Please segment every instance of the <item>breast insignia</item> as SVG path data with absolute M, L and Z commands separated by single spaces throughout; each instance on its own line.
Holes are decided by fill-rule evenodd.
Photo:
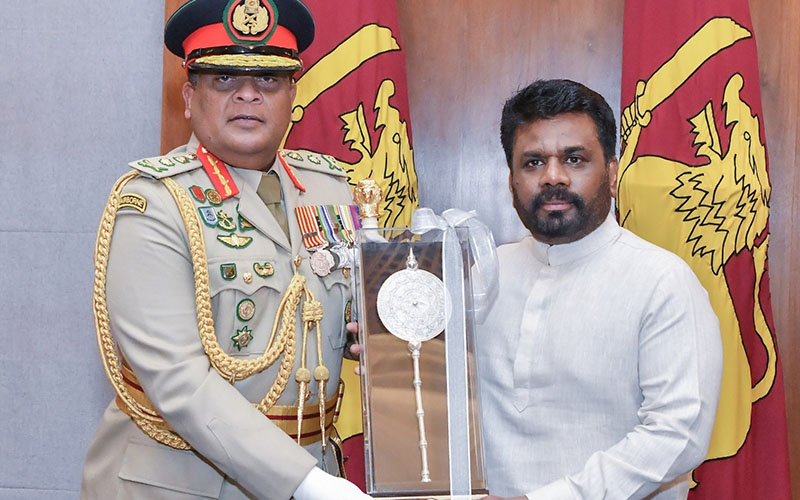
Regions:
M 231 233 L 230 235 L 217 235 L 217 239 L 224 244 L 232 248 L 245 248 L 252 242 L 253 238 L 245 236 L 240 236 L 235 233 Z

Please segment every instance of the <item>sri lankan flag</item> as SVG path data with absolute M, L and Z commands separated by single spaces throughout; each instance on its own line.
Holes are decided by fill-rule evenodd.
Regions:
M 625 2 L 621 121 L 622 151 L 620 162 L 618 209 L 620 225 L 686 259 L 707 290 L 721 326 L 725 362 L 720 403 L 707 461 L 694 472 L 695 483 L 690 499 L 790 499 L 784 389 L 771 311 L 768 273 L 769 213 L 770 187 L 755 42 L 747 0 L 728 0 L 715 2 L 639 0 Z
M 381 186 L 384 198 L 379 221 L 382 226 L 400 227 L 410 225 L 412 210 L 417 207 L 417 179 L 414 167 L 409 118 L 405 65 L 395 0 L 303 0 L 312 11 L 316 24 L 315 42 L 301 55 L 306 69 L 299 79 L 292 124 L 287 134 L 286 147 L 333 155 L 348 173 L 351 185 L 370 177 Z M 342 409 L 336 427 L 344 442 L 345 468 L 349 479 L 364 489 L 364 463 L 360 399 L 360 381 L 353 371 L 356 363 L 345 360 L 341 373 L 346 386 Z

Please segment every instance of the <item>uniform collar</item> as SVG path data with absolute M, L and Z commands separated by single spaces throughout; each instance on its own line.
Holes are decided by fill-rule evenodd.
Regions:
M 187 153 L 194 153 L 196 152 L 198 148 L 200 143 L 194 133 L 193 132 L 186 146 L 186 149 Z
M 253 192 L 255 192 L 261 179 L 261 177 L 265 172 L 258 170 L 246 169 L 240 168 L 224 163 L 232 177 L 236 185 L 240 187 L 240 192 L 232 197 L 241 198 L 241 185 L 246 184 L 252 187 Z M 186 151 L 190 153 L 196 152 L 200 144 L 199 140 L 193 132 L 190 138 L 186 145 Z M 267 172 L 274 171 L 279 174 L 280 166 L 278 158 L 279 151 Z
M 546 265 L 557 266 L 579 260 L 608 245 L 620 237 L 621 230 L 613 214 L 609 213 L 604 222 L 593 231 L 579 240 L 570 243 L 557 245 L 549 245 L 538 241 L 531 237 L 527 238 L 532 252 L 536 259 Z
M 239 200 L 239 213 L 243 216 L 274 242 L 288 251 L 292 250 L 291 243 L 276 220 L 272 217 L 257 194 L 258 186 L 265 172 L 257 170 L 242 169 L 230 167 L 231 173 L 240 187 Z M 285 190 L 286 183 L 282 179 L 281 184 L 284 188 L 284 209 L 286 209 L 291 231 L 292 218 L 288 215 L 294 205 L 289 194 Z M 279 178 L 281 169 L 277 157 L 270 170 L 275 170 Z
M 242 179 L 243 183 L 249 185 L 253 190 L 255 192 L 261 180 L 262 176 L 269 172 L 277 171 L 278 165 L 277 158 L 267 172 L 258 170 L 244 169 L 229 166 L 230 170 L 233 171 Z

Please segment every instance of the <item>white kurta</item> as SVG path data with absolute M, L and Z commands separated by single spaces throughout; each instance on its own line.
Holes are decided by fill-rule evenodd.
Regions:
M 677 256 L 655 246 L 619 227 L 611 216 L 598 229 L 577 242 L 549 247 L 530 237 L 499 248 L 500 290 L 496 303 L 477 335 L 486 461 L 490 493 L 503 496 L 527 494 L 530 499 L 621 499 L 636 498 L 685 499 L 689 485 L 689 472 L 703 461 L 708 448 L 718 400 L 722 366 L 722 350 L 718 322 L 705 291 L 688 266 Z

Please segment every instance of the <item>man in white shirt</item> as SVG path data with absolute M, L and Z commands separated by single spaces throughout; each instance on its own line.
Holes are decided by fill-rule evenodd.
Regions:
M 481 396 L 488 481 L 492 499 L 686 499 L 691 480 L 689 472 L 704 460 L 711 435 L 719 395 L 722 355 L 718 321 L 700 284 L 683 260 L 619 227 L 610 210 L 617 182 L 616 131 L 613 113 L 603 97 L 582 85 L 568 80 L 536 81 L 506 101 L 501 124 L 501 139 L 510 169 L 509 184 L 517 213 L 532 236 L 499 248 L 501 292 L 478 338 Z

